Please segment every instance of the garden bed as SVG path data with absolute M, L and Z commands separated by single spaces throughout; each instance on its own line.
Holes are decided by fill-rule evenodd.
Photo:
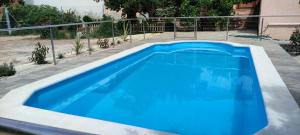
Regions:
M 286 44 L 281 44 L 280 46 L 287 52 L 292 56 L 296 56 L 300 55 L 300 45 L 296 45 Z

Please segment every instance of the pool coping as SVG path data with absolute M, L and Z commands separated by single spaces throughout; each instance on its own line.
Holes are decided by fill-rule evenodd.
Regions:
M 298 122 L 300 114 L 299 108 L 278 73 L 274 66 L 262 47 L 221 41 L 193 40 L 184 40 L 180 41 L 162 42 L 149 43 L 132 48 L 108 57 L 70 70 L 26 85 L 11 91 L 4 96 L 0 101 L 0 117 L 10 119 L 58 128 L 94 134 L 130 134 L 134 133 L 139 134 L 170 134 L 164 132 L 117 123 L 99 120 L 50 111 L 31 107 L 22 105 L 30 95 L 40 89 L 56 83 L 60 81 L 90 70 L 138 51 L 157 44 L 168 44 L 184 42 L 201 42 L 224 43 L 238 47 L 250 47 L 251 53 L 264 100 L 268 121 L 268 126 L 258 132 L 257 134 L 279 134 L 281 132 L 288 134 L 295 134 L 299 133 L 299 122 Z

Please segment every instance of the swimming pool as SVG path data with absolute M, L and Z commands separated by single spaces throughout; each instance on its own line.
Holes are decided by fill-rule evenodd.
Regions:
M 143 44 L 108 57 L 26 85 L 12 90 L 0 99 L 0 124 L 4 124 L 2 118 L 15 121 L 15 125 L 21 125 L 17 122 L 28 122 L 25 126 L 16 127 L 39 134 L 50 131 L 57 130 L 49 127 L 59 128 L 65 130 L 71 130 L 79 133 L 124 135 L 125 134 L 166 134 L 170 133 L 191 134 L 253 134 L 265 135 L 274 134 L 299 134 L 298 126 L 294 120 L 299 120 L 300 110 L 286 86 L 262 47 L 221 41 L 204 41 L 187 40 L 183 41 L 164 42 Z M 44 127 L 37 133 L 36 124 Z M 58 132 L 65 132 L 60 130 Z
M 134 53 L 122 58 L 98 67 L 62 81 L 56 83 L 36 91 L 24 104 L 27 106 L 44 109 L 57 112 L 113 122 L 172 133 L 183 134 L 241 134 L 248 135 L 253 134 L 267 125 L 267 120 L 261 93 L 251 55 L 249 48 L 245 47 L 234 47 L 224 43 L 196 42 L 189 42 L 187 43 L 176 43 L 168 45 L 155 45 Z

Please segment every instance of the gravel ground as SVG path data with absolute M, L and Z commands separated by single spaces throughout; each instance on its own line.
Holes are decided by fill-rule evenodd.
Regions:
M 26 64 L 30 63 L 28 59 L 31 55 L 31 53 L 34 49 L 34 45 L 38 42 L 40 42 L 50 48 L 49 52 L 48 57 L 47 55 L 49 61 L 52 61 L 51 43 L 50 40 L 42 40 L 38 38 L 40 36 L 36 35 L 32 35 L 30 36 L 16 36 L 4 37 L 0 37 L 0 64 L 5 62 L 10 63 L 8 62 L 12 62 L 17 66 Z M 73 47 L 75 43 L 75 42 L 74 38 L 70 40 L 54 40 L 55 47 L 55 51 L 56 55 L 60 53 L 65 55 L 67 57 L 74 56 L 74 54 Z M 96 45 L 97 40 L 98 39 L 90 39 L 91 46 L 93 50 L 102 50 Z M 134 41 L 144 40 L 143 39 L 143 34 L 138 34 L 140 35 L 133 35 L 132 37 Z M 87 39 L 82 39 L 81 41 L 84 45 L 83 52 L 86 52 L 88 48 L 87 43 Z M 151 37 L 159 35 L 157 34 L 147 34 L 146 36 L 150 38 Z M 115 41 L 117 44 L 117 41 L 122 41 L 119 37 L 115 37 Z M 110 39 L 110 44 L 112 41 L 112 39 Z

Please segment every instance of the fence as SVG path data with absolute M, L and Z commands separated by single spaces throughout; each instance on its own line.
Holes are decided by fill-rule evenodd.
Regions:
M 81 48 L 81 52 L 89 54 L 96 50 L 99 50 L 99 44 L 105 40 L 103 39 L 108 39 L 108 45 L 113 47 L 122 42 L 127 42 L 129 45 L 138 40 L 153 39 L 154 41 L 167 40 L 189 39 L 214 40 L 228 40 L 236 38 L 255 38 L 261 40 L 266 36 L 270 36 L 274 35 L 274 30 L 276 36 L 281 35 L 289 35 L 295 28 L 300 26 L 300 15 L 287 15 L 265 16 L 254 15 L 252 16 L 211 16 L 189 17 L 153 17 L 145 19 L 133 19 L 111 20 L 91 22 L 73 23 L 68 24 L 50 25 L 27 27 L 20 27 L 0 29 L 1 46 L 9 46 L 10 50 L 0 50 L 2 54 L 0 61 L 4 62 L 14 57 L 24 58 L 15 60 L 16 61 L 26 61 L 26 58 L 30 57 L 32 48 L 28 46 L 41 42 L 51 48 L 49 54 L 51 55 L 53 64 L 57 64 L 57 55 L 63 53 L 67 56 L 74 54 L 74 40 L 77 34 L 81 34 L 81 42 L 86 45 Z M 272 23 L 274 20 L 284 22 L 282 23 Z M 285 29 L 283 33 L 277 29 Z M 287 28 L 292 29 L 287 33 Z M 296 23 L 287 23 L 291 21 Z M 19 42 L 17 38 L 21 38 Z

